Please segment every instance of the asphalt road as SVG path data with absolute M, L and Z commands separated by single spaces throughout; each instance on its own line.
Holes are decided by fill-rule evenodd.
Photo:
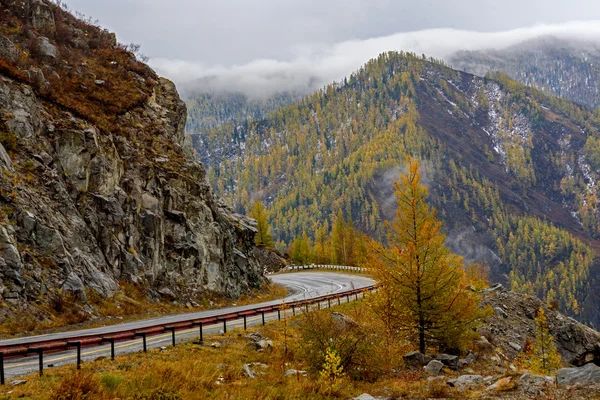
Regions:
M 125 330 L 138 330 L 160 324 L 167 324 L 213 316 L 225 313 L 239 312 L 261 306 L 268 306 L 291 301 L 303 300 L 369 286 L 374 284 L 373 280 L 365 276 L 317 271 L 273 275 L 269 276 L 274 282 L 290 288 L 290 293 L 285 299 L 245 306 L 224 308 L 192 313 L 181 314 L 102 327 L 77 331 L 78 335 L 84 335 L 109 334 Z M 39 365 L 39 360 L 37 355 L 22 358 L 5 360 L 5 373 L 7 380 L 13 378 L 25 375 L 38 371 Z M 77 362 L 75 349 L 70 351 L 48 354 L 44 355 L 44 369 Z M 12 344 L 26 344 L 43 340 L 57 340 L 72 337 L 73 332 L 64 332 L 60 333 L 19 338 L 0 341 L 0 346 Z M 81 357 L 83 362 L 91 360 L 101 356 L 110 357 L 110 344 L 82 349 Z M 142 338 L 115 344 L 115 355 L 119 355 L 142 350 Z M 147 349 L 156 348 L 171 345 L 172 341 L 171 333 L 147 337 Z M 180 331 L 176 332 L 176 342 L 184 342 L 189 341 L 199 336 L 198 328 Z M 218 334 L 224 326 L 220 324 L 205 326 L 203 330 L 204 335 L 211 335 Z M 243 327 L 243 320 L 227 322 L 227 331 Z M 248 317 L 247 326 L 255 325 L 262 322 L 262 317 Z M 265 314 L 265 320 L 270 321 L 278 318 L 277 312 Z

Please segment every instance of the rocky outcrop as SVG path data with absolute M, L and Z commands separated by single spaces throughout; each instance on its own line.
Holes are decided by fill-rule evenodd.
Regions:
M 501 348 L 503 353 L 511 358 L 516 356 L 522 349 L 528 337 L 534 337 L 535 327 L 535 318 L 540 307 L 544 308 L 551 333 L 554 337 L 559 352 L 564 361 L 575 366 L 580 366 L 590 362 L 600 363 L 600 333 L 554 310 L 550 310 L 542 301 L 537 298 L 520 294 L 495 291 L 484 296 L 483 304 L 491 306 L 494 310 L 494 314 L 490 316 L 481 332 L 494 346 Z
M 600 383 L 600 367 L 591 363 L 579 368 L 564 368 L 557 371 L 556 376 L 557 383 L 560 385 L 591 385 Z
M 75 83 L 75 93 L 99 108 L 71 104 L 58 77 L 45 82 L 43 70 L 50 76 L 59 76 L 44 60 L 56 57 L 58 44 L 49 38 L 39 37 L 40 52 L 29 74 L 29 81 L 15 79 L 23 75 L 0 73 L 0 298 L 21 310 L 57 291 L 71 293 L 84 302 L 91 291 L 106 298 L 118 292 L 120 282 L 135 282 L 151 298 L 159 299 L 168 295 L 169 299 L 201 297 L 210 291 L 236 297 L 265 283 L 262 269 L 255 257 L 254 237 L 256 230 L 254 221 L 233 212 L 216 198 L 208 184 L 204 167 L 189 155 L 184 134 L 186 107 L 172 82 L 158 77 L 147 67 L 135 62 L 133 55 L 125 55 L 109 41 L 104 53 L 124 57 L 130 67 L 107 59 L 93 62 L 106 64 L 94 71 L 81 72 L 82 64 L 67 60 L 59 65 Z M 30 24 L 39 32 L 52 33 L 54 24 L 52 8 L 42 1 L 32 0 L 29 5 Z M 110 96 L 123 96 L 124 88 L 141 99 L 124 109 L 110 105 Z M 101 89 L 93 88 L 94 93 L 76 79 L 96 81 L 100 77 L 107 80 Z M 79 49 L 74 44 L 68 55 L 73 58 Z M 0 318 L 17 310 L 0 310 Z M 122 69 L 110 76 L 107 68 Z M 9 48 L 2 39 L 0 47 Z

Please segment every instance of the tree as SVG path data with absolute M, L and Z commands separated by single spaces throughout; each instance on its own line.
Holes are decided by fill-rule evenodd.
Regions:
M 268 222 L 268 214 L 265 208 L 263 203 L 258 199 L 254 204 L 253 208 L 250 213 L 249 216 L 257 221 L 257 227 L 258 231 L 255 237 L 255 243 L 258 245 L 263 245 L 269 247 L 273 247 L 273 241 Z
M 535 319 L 535 343 L 529 354 L 529 368 L 536 372 L 548 375 L 561 367 L 561 357 L 558 353 L 554 338 L 550 333 L 548 323 L 543 308 L 539 308 L 537 317 Z
M 444 244 L 445 236 L 440 232 L 441 224 L 436 218 L 436 212 L 427 205 L 428 190 L 422 183 L 419 163 L 407 157 L 408 171 L 405 175 L 400 175 L 400 180 L 393 183 L 397 200 L 396 218 L 392 224 L 387 223 L 388 239 L 387 248 L 373 240 L 369 244 L 368 262 L 373 270 L 373 276 L 386 288 L 382 293 L 387 296 L 393 294 L 394 301 L 379 301 L 382 306 L 395 308 L 394 312 L 379 312 L 380 315 L 394 315 L 396 327 L 407 332 L 418 343 L 420 351 L 424 353 L 429 345 L 436 344 L 440 347 L 446 349 L 458 347 L 474 325 L 482 316 L 478 310 L 476 294 L 468 289 L 466 275 L 462 267 L 462 259 L 451 252 Z

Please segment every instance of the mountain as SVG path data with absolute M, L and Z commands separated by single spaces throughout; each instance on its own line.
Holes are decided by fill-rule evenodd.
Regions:
M 250 98 L 242 93 L 226 93 L 197 91 L 188 95 L 186 102 L 188 109 L 188 114 L 186 126 L 186 133 L 191 137 L 193 146 L 196 150 L 201 161 L 205 163 L 216 160 L 222 160 L 228 157 L 228 153 L 208 153 L 209 147 L 203 141 L 203 134 L 223 124 L 230 123 L 235 125 L 246 123 L 251 120 L 258 120 L 263 118 L 270 112 L 280 107 L 289 105 L 303 97 L 289 92 L 275 94 L 265 98 Z
M 401 53 L 387 53 L 371 61 L 344 82 L 335 83 L 292 105 L 275 110 L 262 120 L 253 120 L 241 125 L 225 124 L 202 135 L 209 154 L 228 154 L 219 163 L 210 163 L 209 180 L 240 212 L 248 209 L 252 200 L 261 199 L 268 205 L 275 239 L 290 244 L 295 237 L 304 232 L 314 239 L 315 233 L 331 229 L 336 215 L 340 211 L 365 233 L 383 240 L 383 222 L 392 217 L 395 207 L 392 185 L 408 153 L 422 161 L 431 199 L 444 222 L 450 247 L 470 261 L 484 261 L 490 266 L 493 278 L 507 280 L 512 289 L 527 292 L 558 303 L 562 309 L 590 323 L 598 323 L 598 301 L 593 289 L 598 267 L 594 257 L 599 246 L 597 181 L 600 167 L 599 117 L 583 107 L 524 86 L 500 74 L 484 78 L 453 70 L 441 62 Z
M 593 109 L 600 107 L 600 47 L 597 43 L 571 40 L 560 39 L 553 37 L 540 37 L 500 50 L 468 51 L 460 51 L 448 57 L 447 61 L 453 68 L 483 77 L 489 72 L 502 71 L 510 77 L 526 85 L 535 87 L 550 94 L 555 94 L 573 102 L 581 104 Z
M 90 313 L 88 298 L 110 298 L 121 290 L 120 285 L 136 284 L 150 299 L 189 300 L 215 292 L 234 297 L 266 283 L 261 267 L 254 256 L 255 222 L 235 213 L 221 202 L 208 185 L 204 166 L 196 161 L 184 134 L 186 107 L 172 82 L 159 77 L 117 41 L 114 34 L 76 18 L 52 2 L 36 0 L 8 0 L 1 5 L 0 22 L 0 302 L 0 319 L 15 314 L 37 314 L 40 319 L 52 318 L 43 308 L 57 294 L 71 294 Z

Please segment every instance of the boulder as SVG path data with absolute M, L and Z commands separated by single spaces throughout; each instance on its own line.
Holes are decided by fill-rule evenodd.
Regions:
M 507 317 L 508 319 L 508 314 L 502 308 L 498 307 L 494 307 L 494 313 L 498 316 L 500 316 L 506 319 Z
M 509 346 L 513 348 L 515 351 L 520 352 L 522 350 L 522 346 L 519 344 L 515 342 L 509 342 Z
M 303 376 L 307 376 L 307 372 L 302 370 L 290 369 L 289 369 L 285 371 L 285 376 L 296 376 L 298 375 Z
M 14 168 L 10 157 L 2 144 L 0 142 L 0 169 L 8 170 L 10 172 L 14 172 Z
M 30 16 L 31 22 L 33 26 L 38 32 L 55 34 L 56 28 L 54 16 L 51 8 L 41 0 L 31 0 L 30 5 Z
M 444 365 L 441 361 L 435 360 L 431 360 L 424 368 L 426 372 L 432 375 L 438 375 L 441 371 Z
M 445 365 L 454 370 L 458 369 L 459 365 L 459 357 L 457 356 L 445 354 L 438 354 L 434 356 L 434 359 L 438 360 L 444 364 Z
M 556 374 L 556 380 L 559 385 L 588 385 L 600 383 L 600 367 L 592 363 L 590 363 L 581 367 L 560 369 Z
M 250 379 L 255 379 L 257 375 L 257 373 L 253 370 L 249 364 L 244 364 L 242 367 L 242 371 L 245 376 Z
M 376 400 L 376 398 L 367 393 L 364 393 L 359 396 L 352 399 L 353 400 Z
M 455 379 L 452 379 L 446 382 L 451 387 L 455 387 L 461 390 L 469 387 L 484 384 L 484 378 L 480 375 L 462 375 Z
M 334 321 L 342 328 L 351 327 L 355 327 L 359 325 L 351 318 L 345 315 L 338 312 L 332 312 L 332 316 Z
M 0 34 L 0 57 L 6 59 L 12 63 L 16 63 L 19 57 L 19 53 L 18 49 L 13 42 L 6 37 Z
M 51 59 L 56 59 L 58 55 L 58 51 L 56 47 L 51 43 L 48 38 L 44 37 L 39 37 L 37 43 L 37 49 L 41 56 Z
M 412 351 L 407 353 L 403 356 L 404 362 L 407 367 L 413 367 L 420 368 L 430 362 L 432 358 L 421 353 L 416 351 Z

